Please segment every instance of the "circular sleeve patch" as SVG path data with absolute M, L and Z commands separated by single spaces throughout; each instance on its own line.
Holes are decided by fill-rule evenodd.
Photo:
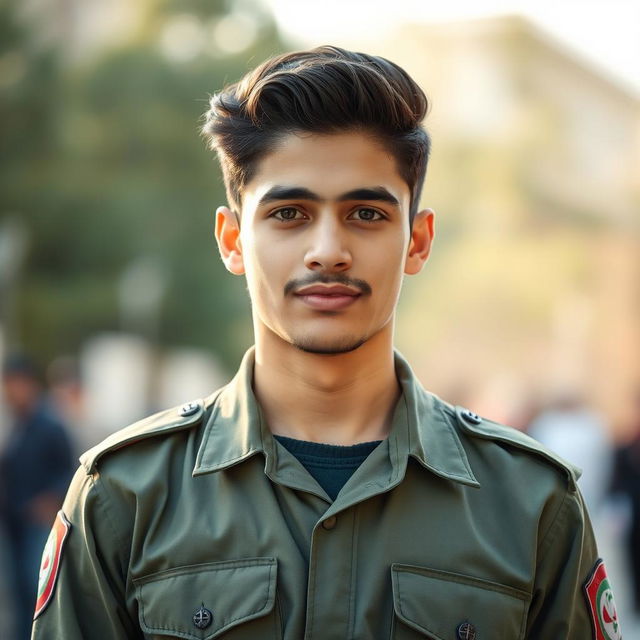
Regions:
M 63 546 L 69 532 L 71 525 L 61 509 L 57 514 L 54 524 L 48 538 L 44 549 L 39 572 L 38 595 L 34 615 L 34 620 L 43 612 L 52 598 L 60 566 L 61 557 Z
M 587 600 L 593 626 L 595 640 L 622 640 L 621 632 L 613 593 L 606 572 L 603 560 L 599 559 L 596 563 L 589 577 L 584 585 L 584 590 Z

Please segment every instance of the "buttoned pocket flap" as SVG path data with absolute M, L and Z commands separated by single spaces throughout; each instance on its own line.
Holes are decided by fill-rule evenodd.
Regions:
M 392 568 L 393 597 L 395 614 L 404 624 L 434 640 L 450 640 L 460 637 L 466 627 L 467 637 L 488 638 L 500 638 L 504 640 L 521 640 L 524 636 L 527 606 L 530 597 L 526 592 L 498 583 L 466 575 L 410 565 L 394 564 Z M 470 630 L 474 631 L 476 636 L 471 635 Z
M 197 640 L 209 640 L 218 637 L 232 628 L 269 614 L 274 606 L 276 586 L 277 562 L 275 558 L 250 558 L 244 559 L 186 566 L 157 573 L 135 580 L 139 605 L 139 619 L 142 630 L 146 633 Z

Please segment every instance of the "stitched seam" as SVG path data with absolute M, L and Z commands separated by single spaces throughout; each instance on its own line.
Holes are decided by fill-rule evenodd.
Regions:
M 316 561 L 315 556 L 315 551 L 313 547 L 313 538 L 314 534 L 312 534 L 311 549 L 314 554 L 314 556 L 310 556 L 309 565 L 308 590 L 307 604 L 308 614 L 305 634 L 304 638 L 309 638 L 313 637 L 312 631 L 313 629 L 313 625 L 315 601 L 315 578 L 316 570 L 315 565 Z
M 113 518 L 109 511 L 108 504 L 108 495 L 103 483 L 97 483 L 94 475 L 89 476 L 90 482 L 96 493 L 100 498 L 105 512 L 106 518 L 105 518 L 114 536 L 119 542 L 119 549 L 127 549 L 127 538 L 120 535 L 114 523 Z M 123 556 L 119 554 L 123 576 L 128 575 L 128 567 Z
M 525 632 L 527 619 L 526 610 L 526 606 L 527 602 L 523 600 L 522 604 L 521 623 L 520 629 L 519 636 L 518 640 L 522 640 L 523 637 Z
M 401 582 L 397 573 L 396 574 L 396 580 L 398 595 L 398 599 L 400 611 L 403 616 L 409 620 L 415 625 L 426 632 L 431 633 L 427 628 L 413 620 L 406 614 L 402 606 L 403 600 L 401 588 Z M 442 640 L 434 633 L 433 635 L 440 640 Z
M 412 437 L 411 439 L 412 429 L 416 431 L 417 429 L 412 416 L 409 410 L 406 394 L 402 393 L 402 398 L 404 405 L 407 418 L 406 423 L 406 448 L 407 452 L 412 450 L 413 446 Z M 394 482 L 399 477 L 400 473 L 399 447 L 398 445 L 397 438 L 394 439 L 395 457 L 395 466 L 392 462 L 392 468 L 396 475 L 392 475 L 391 482 Z M 407 461 L 407 467 L 408 465 L 408 459 Z
M 415 575 L 442 581 L 443 582 L 454 582 L 457 584 L 463 584 L 480 589 L 484 589 L 515 598 L 519 600 L 527 601 L 531 596 L 527 592 L 511 587 L 472 576 L 464 576 L 453 573 L 446 573 L 440 574 L 433 570 L 428 572 L 418 571 L 409 567 L 403 567 L 396 571 L 407 573 L 411 573 Z
M 452 582 L 482 589 L 489 590 L 521 600 L 526 602 L 531 597 L 529 593 L 509 586 L 470 576 L 465 576 L 453 573 L 445 572 L 439 572 L 435 570 L 421 571 L 418 569 L 408 566 L 401 566 L 394 571 L 397 573 L 409 573 L 420 576 L 445 582 Z
M 540 562 L 542 562 L 554 538 L 553 532 L 560 528 L 561 518 L 565 511 L 569 494 L 569 490 L 566 490 L 564 497 L 559 507 L 547 532 L 544 534 L 540 543 L 539 554 L 536 562 L 536 566 L 539 566 Z
M 357 578 L 356 535 L 359 524 L 359 508 L 355 507 L 353 516 L 354 520 L 352 528 L 351 545 L 351 551 L 350 558 L 352 563 L 351 568 L 350 593 L 349 602 L 349 609 L 347 617 L 348 623 L 348 638 L 352 638 L 354 634 L 355 620 L 355 605 L 354 607 Z
M 215 420 L 219 412 L 219 406 L 215 404 L 215 408 L 212 414 L 211 418 L 212 426 L 206 433 L 202 444 L 203 457 L 204 459 L 204 454 L 207 449 L 209 441 L 211 437 L 214 428 Z M 202 459 L 201 464 L 204 462 Z
M 404 610 L 402 606 L 403 601 L 401 587 L 401 582 L 399 578 L 399 572 L 396 570 L 394 577 L 397 587 L 399 608 L 402 615 L 414 624 L 428 633 L 433 634 L 436 638 L 440 638 L 437 634 L 420 624 L 409 616 Z M 521 601 L 522 607 L 522 612 L 520 616 L 522 620 L 519 633 L 519 638 L 521 638 L 523 633 L 526 619 L 524 614 L 525 610 L 526 600 L 518 597 L 517 599 Z M 506 595 L 511 596 L 512 594 L 500 589 L 494 589 L 491 587 L 491 583 L 487 583 L 487 590 L 491 590 Z M 474 587 L 473 583 L 462 580 L 457 580 L 454 575 L 454 579 L 447 581 L 454 582 L 468 586 Z M 406 570 L 402 570 L 418 575 L 425 575 L 419 572 Z M 484 588 L 479 583 L 476 588 Z
M 200 573 L 216 571 L 226 571 L 240 568 L 253 567 L 272 566 L 275 564 L 272 558 L 265 559 L 259 558 L 251 559 L 246 559 L 188 565 L 182 567 L 155 572 L 135 579 L 135 583 L 145 584 L 171 577 Z
M 473 478 L 474 477 L 466 456 L 466 453 L 459 440 L 450 429 L 451 429 L 444 413 L 443 409 L 441 405 L 439 405 L 438 409 L 447 426 L 447 433 L 449 437 L 454 443 L 458 451 L 461 460 L 463 464 L 469 475 Z M 448 474 L 457 477 L 464 477 L 464 476 L 457 474 Z M 445 470 L 440 469 L 441 471 Z
M 543 459 L 565 475 L 570 485 L 575 486 L 576 480 L 572 471 L 563 462 L 546 451 L 538 449 L 513 439 L 508 434 L 498 433 L 489 433 L 481 429 L 479 425 L 471 425 L 461 420 L 464 430 L 484 440 L 488 440 L 492 442 L 498 442 Z M 499 424 L 497 425 L 503 429 L 510 429 Z
M 274 619 L 274 625 L 275 629 L 276 637 L 281 638 L 284 632 L 283 623 L 283 617 L 281 604 L 280 599 L 278 595 L 278 589 L 276 584 L 276 592 L 274 596 L 274 608 L 275 612 Z
M 201 467 L 202 470 L 213 469 L 221 469 L 228 466 L 232 466 L 232 463 L 238 462 L 248 458 L 261 451 L 260 449 L 254 448 L 243 454 L 239 456 L 233 458 L 229 458 L 224 460 L 220 462 L 214 462 L 209 464 L 205 466 L 204 463 Z
M 222 388 L 218 393 L 213 399 L 212 404 L 214 408 L 210 419 L 212 424 L 212 428 L 207 431 L 203 440 L 202 446 L 203 458 L 210 438 L 213 431 L 213 425 L 218 414 L 220 410 L 220 408 L 217 402 L 219 398 L 222 393 Z M 204 460 L 200 460 L 200 464 L 204 464 Z

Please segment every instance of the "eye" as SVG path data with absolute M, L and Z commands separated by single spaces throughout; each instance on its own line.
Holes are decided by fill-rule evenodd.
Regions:
M 280 209 L 279 209 L 270 214 L 270 216 L 282 222 L 304 219 L 304 216 L 300 210 L 294 207 L 285 207 Z M 297 214 L 301 214 L 302 217 L 297 217 Z
M 359 221 L 368 222 L 376 222 L 385 219 L 385 216 L 377 210 L 372 208 L 364 207 L 356 209 L 352 215 L 356 215 Z

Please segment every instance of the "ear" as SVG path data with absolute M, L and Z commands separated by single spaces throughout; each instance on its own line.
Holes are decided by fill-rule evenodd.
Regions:
M 240 234 L 240 229 L 238 220 L 235 214 L 226 206 L 221 206 L 216 209 L 215 227 L 215 236 L 218 246 L 221 258 L 227 270 L 236 275 L 241 275 L 245 273 Z
M 411 236 L 406 258 L 405 263 L 404 273 L 411 275 L 416 274 L 420 272 L 430 253 L 432 243 L 434 236 L 434 222 L 435 214 L 433 210 L 429 209 L 424 209 L 417 213 L 414 218 L 411 232 Z

